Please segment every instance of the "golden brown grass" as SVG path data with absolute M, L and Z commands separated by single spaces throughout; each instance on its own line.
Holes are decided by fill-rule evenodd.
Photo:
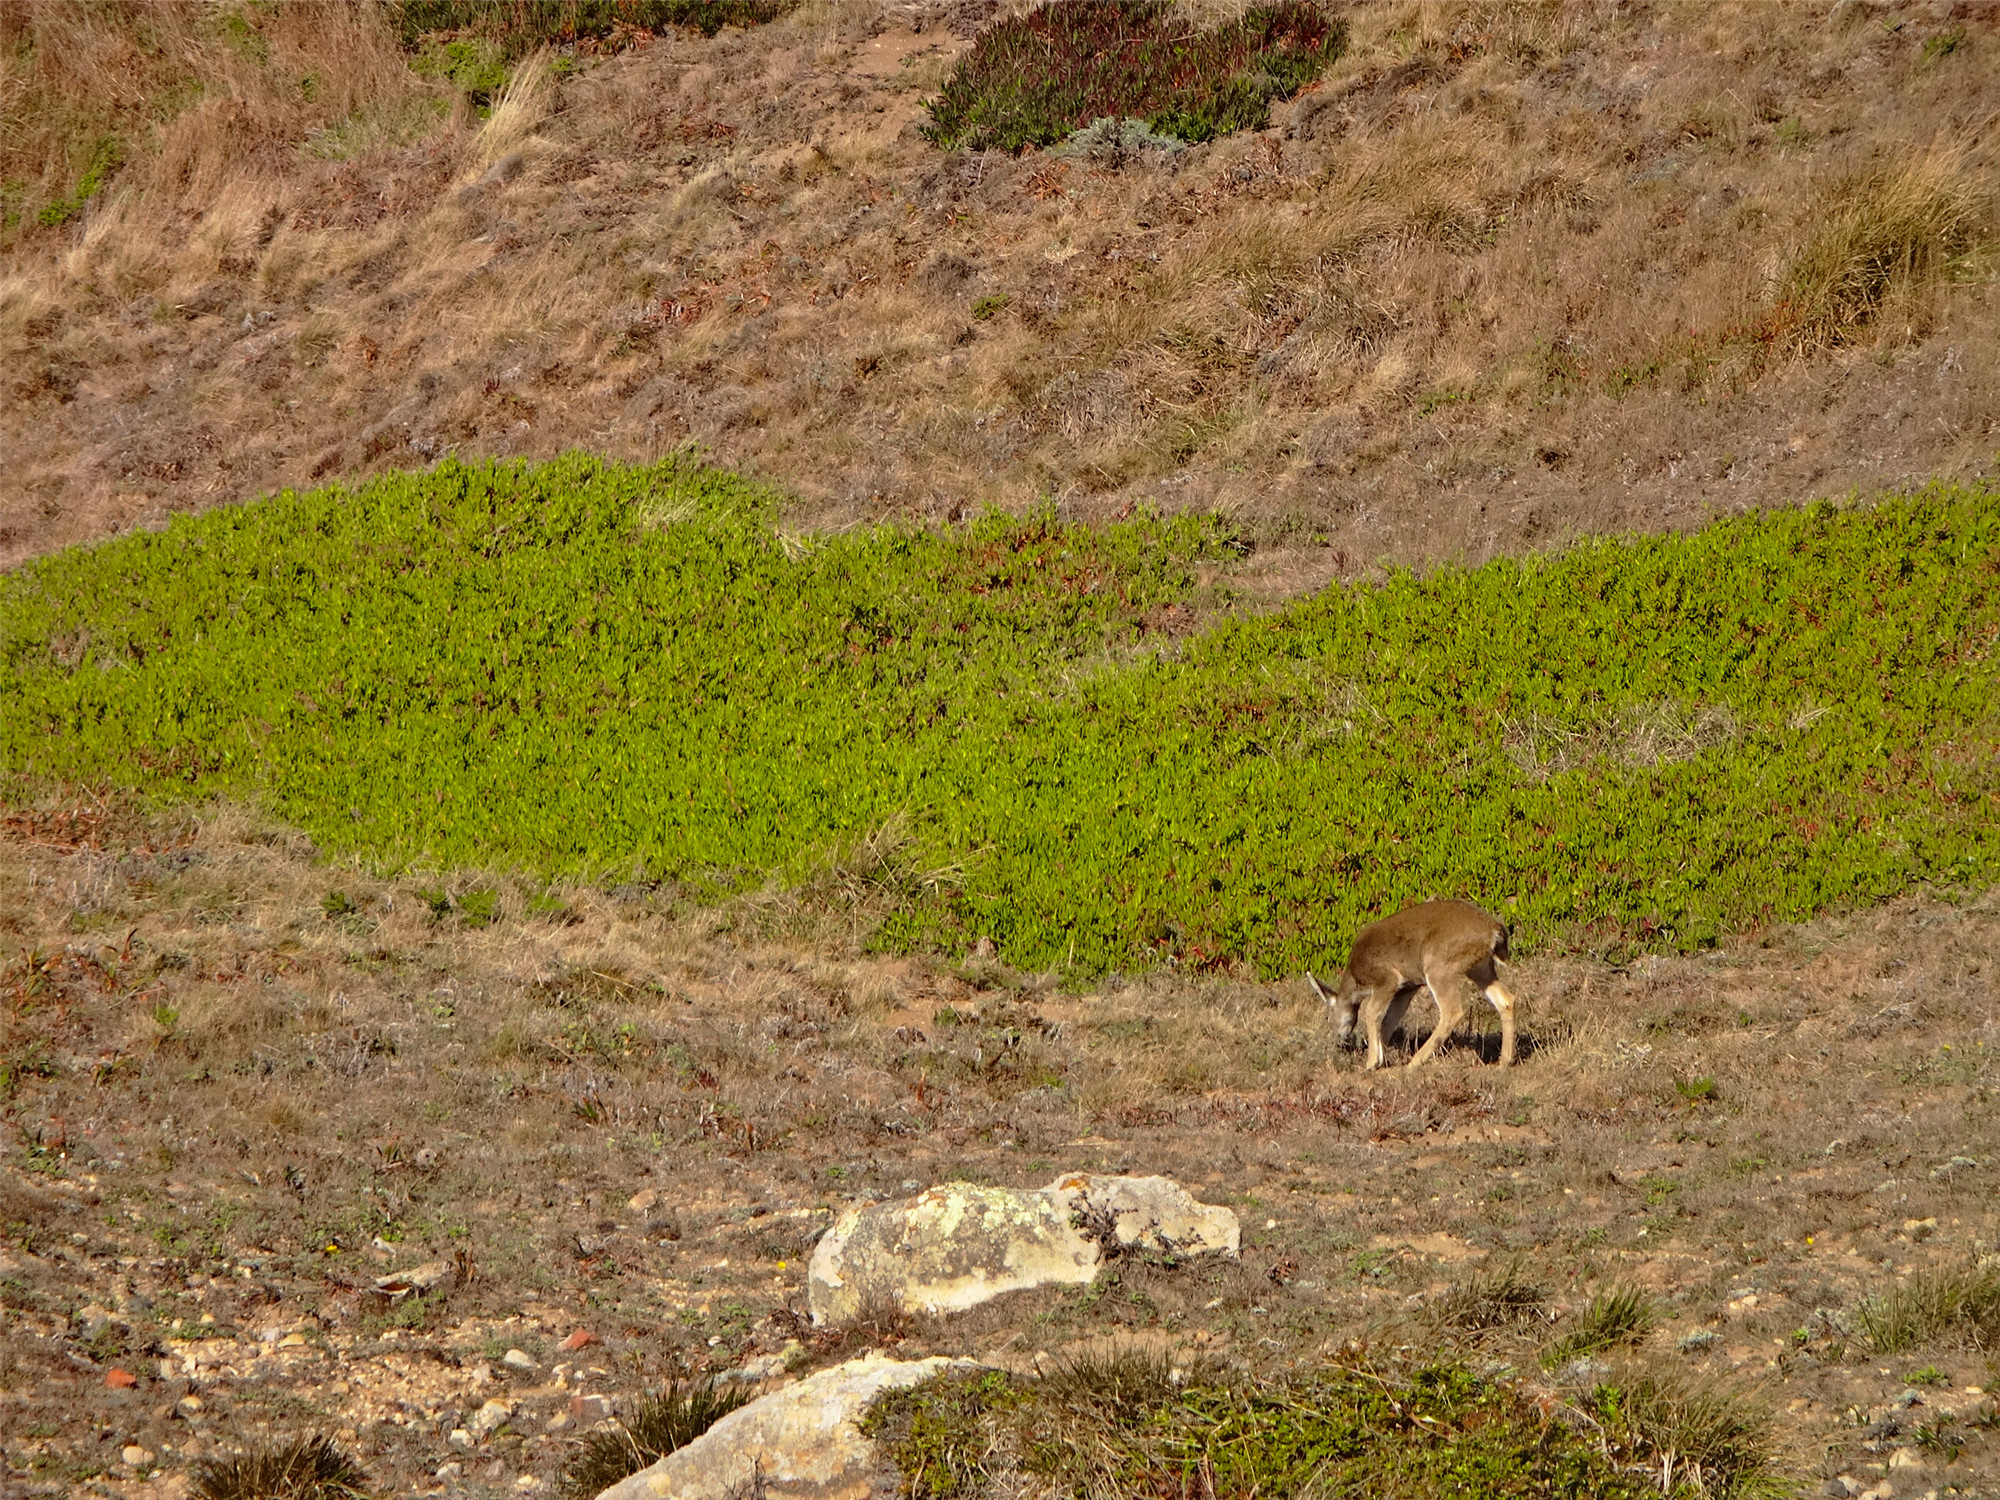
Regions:
M 249 50 L 204 8 L 10 6 L 9 178 L 29 185 L 0 291 L 8 374 L 4 558 L 224 499 L 466 451 L 544 455 L 572 445 L 646 456 L 689 441 L 788 484 L 804 527 L 1024 503 L 1041 494 L 1088 515 L 1142 503 L 1220 506 L 1239 515 L 1282 590 L 1393 558 L 1478 557 L 1590 530 L 1691 524 L 1714 512 L 1990 462 L 2000 383 L 1989 258 L 1995 144 L 1983 101 L 1999 33 L 1990 16 L 1915 9 L 1896 30 L 1789 6 L 1678 5 L 1637 20 L 1590 8 L 1396 3 L 1358 9 L 1351 53 L 1265 132 L 1115 169 L 1078 159 L 937 154 L 914 134 L 922 99 L 965 40 L 945 23 L 912 32 L 870 0 L 843 0 L 750 32 L 662 41 L 560 78 L 540 60 L 518 74 L 488 121 L 403 66 L 373 11 L 324 8 L 324 25 L 260 12 Z M 110 128 L 128 160 L 66 225 L 35 225 Z M 141 18 L 174 45 L 132 64 Z

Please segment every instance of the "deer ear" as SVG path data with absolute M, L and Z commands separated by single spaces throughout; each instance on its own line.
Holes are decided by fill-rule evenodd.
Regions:
M 1331 1005 L 1332 1001 L 1311 971 L 1306 971 L 1306 977 L 1315 994 L 1322 1003 Z

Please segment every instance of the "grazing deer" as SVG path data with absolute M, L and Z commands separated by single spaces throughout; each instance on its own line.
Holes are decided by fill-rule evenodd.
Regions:
M 1409 1063 L 1412 1068 L 1429 1060 L 1466 1017 L 1469 989 L 1476 987 L 1498 1011 L 1502 1027 L 1501 1067 L 1511 1066 L 1515 1053 L 1515 999 L 1501 979 L 1509 955 L 1507 927 L 1477 906 L 1460 900 L 1436 900 L 1405 909 L 1362 930 L 1331 996 L 1308 971 L 1313 991 L 1338 1014 L 1342 1043 L 1351 1040 L 1358 1016 L 1368 1048 L 1366 1070 L 1384 1065 L 1383 1031 L 1399 1029 L 1411 995 L 1420 987 L 1428 988 L 1440 1011 L 1437 1026 Z

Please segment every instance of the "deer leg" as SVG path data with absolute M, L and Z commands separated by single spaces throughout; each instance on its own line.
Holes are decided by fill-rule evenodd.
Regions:
M 1484 987 L 1483 993 L 1499 1015 L 1502 1029 L 1502 1045 L 1499 1063 L 1502 1068 L 1511 1066 L 1515 1059 L 1516 1044 L 1515 997 L 1498 978 Z
M 1372 1071 L 1382 1067 L 1385 1060 L 1383 1040 L 1384 1018 L 1394 998 L 1394 994 L 1379 986 L 1357 997 L 1357 1008 L 1367 1049 L 1364 1071 Z
M 1426 976 L 1426 984 L 1438 1006 L 1438 1021 L 1435 1029 L 1410 1062 L 1413 1068 L 1431 1059 L 1442 1045 L 1457 1029 L 1463 1020 L 1467 1009 L 1466 991 L 1470 983 L 1464 974 L 1455 973 L 1448 976 L 1442 974 Z

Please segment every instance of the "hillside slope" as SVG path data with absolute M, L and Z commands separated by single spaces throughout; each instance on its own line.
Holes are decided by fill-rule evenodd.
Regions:
M 1228 509 L 1261 545 L 1269 587 L 1287 591 L 1392 558 L 1483 557 L 1600 529 L 1683 527 L 1707 515 L 1928 475 L 1990 470 L 2000 409 L 2000 311 L 1989 258 L 2000 12 L 1972 5 L 1502 7 L 1398 4 L 1353 9 L 1348 55 L 1263 131 L 1132 160 L 938 151 L 917 133 L 923 106 L 991 9 L 840 0 L 750 31 L 658 36 L 619 53 L 520 66 L 490 119 L 406 65 L 380 19 L 349 17 L 338 36 L 288 10 L 245 9 L 235 51 L 188 22 L 187 68 L 225 69 L 203 92 L 150 54 L 119 11 L 10 7 L 10 122 L 48 91 L 102 108 L 121 150 L 94 159 L 88 131 L 43 153 L 80 177 L 64 223 L 11 225 L 0 320 L 7 355 L 0 561 L 282 486 L 422 464 L 446 452 L 543 456 L 574 446 L 639 459 L 691 442 L 794 493 L 797 525 L 828 526 L 884 515 L 939 517 L 1048 494 L 1085 519 L 1142 504 Z M 108 104 L 90 91 L 143 73 L 152 95 Z

